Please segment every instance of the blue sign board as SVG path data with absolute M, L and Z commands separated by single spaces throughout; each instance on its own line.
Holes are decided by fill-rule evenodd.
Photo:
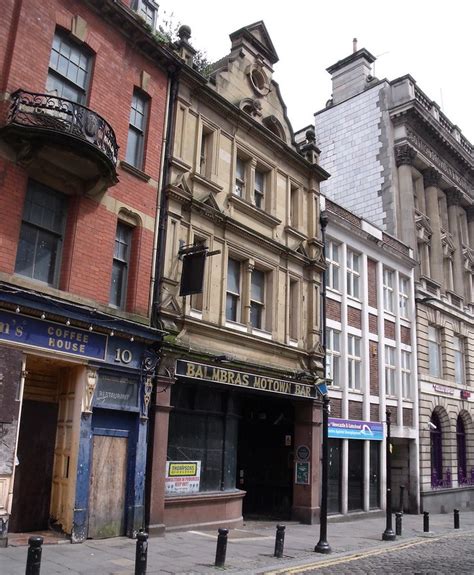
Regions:
M 37 347 L 51 351 L 97 360 L 105 360 L 107 336 L 88 331 L 38 319 L 4 311 L 0 311 L 0 340 L 27 346 Z
M 383 424 L 380 422 L 375 422 L 329 418 L 328 423 L 328 437 L 331 438 L 346 439 L 369 440 L 382 441 L 384 437 L 383 428 Z

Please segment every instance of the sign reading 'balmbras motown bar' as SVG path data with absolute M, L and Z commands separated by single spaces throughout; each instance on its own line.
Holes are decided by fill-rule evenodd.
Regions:
M 177 360 L 176 375 L 193 379 L 204 380 L 262 391 L 282 394 L 300 397 L 315 398 L 317 394 L 316 388 L 314 386 L 292 381 L 283 380 L 266 377 L 260 375 L 228 369 L 215 366 L 196 363 L 183 360 Z

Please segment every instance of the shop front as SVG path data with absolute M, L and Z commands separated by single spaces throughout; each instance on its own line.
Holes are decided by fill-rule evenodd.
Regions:
M 175 363 L 175 381 L 169 388 L 169 411 L 157 406 L 158 417 L 169 417 L 166 459 L 163 463 L 164 478 L 163 523 L 167 529 L 216 524 L 238 525 L 246 518 L 270 518 L 276 520 L 296 519 L 310 523 L 315 521 L 319 512 L 319 473 L 321 408 L 314 385 L 261 373 L 229 368 L 218 364 L 208 364 L 179 359 Z M 160 517 L 159 499 L 152 496 L 150 525 L 153 531 L 154 518 Z M 152 486 L 159 484 L 152 479 Z
M 143 365 L 147 341 L 133 341 L 123 333 L 112 337 L 95 322 L 87 329 L 78 326 L 67 317 L 55 316 L 53 321 L 41 317 L 0 309 L 0 365 L 4 394 L 2 401 L 1 425 L 7 437 L 1 453 L 0 474 L 1 491 L 0 514 L 2 521 L 4 546 L 10 533 L 39 531 L 52 528 L 68 534 L 75 543 L 87 538 L 130 534 L 143 524 L 145 458 L 146 454 L 146 411 L 151 391 L 151 380 Z

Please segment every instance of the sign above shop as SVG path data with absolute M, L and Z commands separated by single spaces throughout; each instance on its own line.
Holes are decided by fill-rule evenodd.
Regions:
M 202 380 L 262 391 L 299 397 L 308 398 L 314 398 L 318 395 L 315 386 L 292 381 L 282 380 L 234 370 L 182 360 L 177 360 L 176 375 L 197 380 Z
M 433 388 L 436 392 L 441 393 L 448 395 L 454 395 L 455 391 L 455 389 L 441 384 L 433 384 Z
M 138 409 L 138 381 L 127 377 L 122 377 L 114 375 L 106 375 L 101 373 L 98 382 L 94 398 L 94 407 L 108 407 L 124 409 Z
M 382 441 L 384 437 L 383 432 L 383 424 L 380 422 L 375 422 L 329 418 L 328 423 L 328 434 L 329 438 L 349 439 Z

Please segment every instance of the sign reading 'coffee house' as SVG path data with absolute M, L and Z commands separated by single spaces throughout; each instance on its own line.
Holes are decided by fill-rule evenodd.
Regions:
M 317 394 L 315 386 L 305 384 L 297 382 L 278 379 L 263 376 L 219 367 L 181 360 L 177 360 L 176 375 L 188 378 L 208 381 L 263 391 L 294 396 L 309 398 L 315 398 Z

